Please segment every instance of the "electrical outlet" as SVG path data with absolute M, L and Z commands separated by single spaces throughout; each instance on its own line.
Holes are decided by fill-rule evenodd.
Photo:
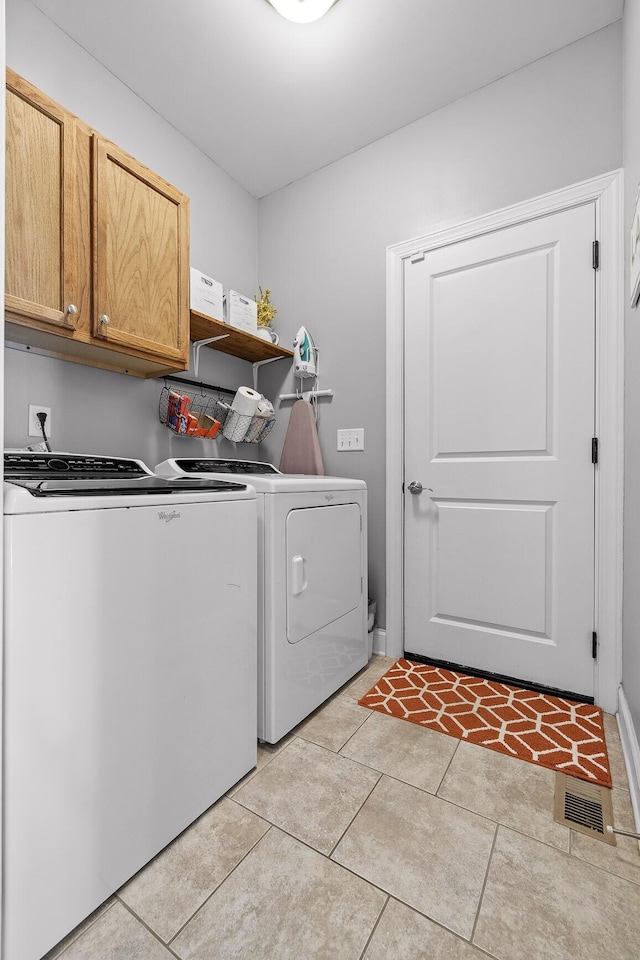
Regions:
M 46 413 L 45 430 L 48 439 L 52 437 L 51 408 L 42 405 L 34 404 L 29 404 L 28 411 L 28 436 L 42 438 L 43 434 L 41 428 L 40 423 L 37 417 L 38 413 Z
M 337 450 L 342 452 L 347 451 L 360 451 L 364 449 L 364 428 L 352 428 L 350 429 L 339 429 L 337 432 Z

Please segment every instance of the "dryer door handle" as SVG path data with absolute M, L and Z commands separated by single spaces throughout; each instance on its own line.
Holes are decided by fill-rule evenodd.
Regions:
M 292 592 L 293 596 L 298 596 L 303 593 L 307 586 L 306 573 L 306 562 L 302 556 L 297 555 L 292 558 L 291 565 L 291 578 Z

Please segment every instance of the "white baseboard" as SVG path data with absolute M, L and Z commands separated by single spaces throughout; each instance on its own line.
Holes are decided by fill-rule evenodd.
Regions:
M 377 628 L 373 631 L 373 654 L 376 654 L 384 656 L 388 656 L 386 649 L 387 639 L 386 630 Z
M 628 778 L 636 829 L 640 831 L 640 744 L 623 688 L 621 685 L 619 688 L 617 720 L 621 738 Z

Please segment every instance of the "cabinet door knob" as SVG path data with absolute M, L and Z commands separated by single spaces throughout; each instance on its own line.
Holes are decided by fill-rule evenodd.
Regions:
M 66 309 L 66 313 L 70 315 L 77 315 L 79 311 L 78 310 L 77 306 L 73 304 L 69 304 Z
M 99 319 L 100 323 L 106 325 L 110 324 L 110 318 L 108 315 L 104 314 L 99 317 Z

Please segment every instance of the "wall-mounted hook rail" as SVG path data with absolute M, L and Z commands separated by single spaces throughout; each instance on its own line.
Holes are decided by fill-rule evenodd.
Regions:
M 194 374 L 196 378 L 198 374 L 200 352 L 201 348 L 214 342 L 225 339 L 230 335 L 227 334 L 226 334 L 192 342 L 194 362 Z
M 296 393 L 280 394 L 279 399 L 280 401 L 301 399 L 304 395 L 304 399 L 314 398 L 333 397 L 334 393 L 332 389 L 325 389 L 327 390 L 311 391 L 306 391 Z

